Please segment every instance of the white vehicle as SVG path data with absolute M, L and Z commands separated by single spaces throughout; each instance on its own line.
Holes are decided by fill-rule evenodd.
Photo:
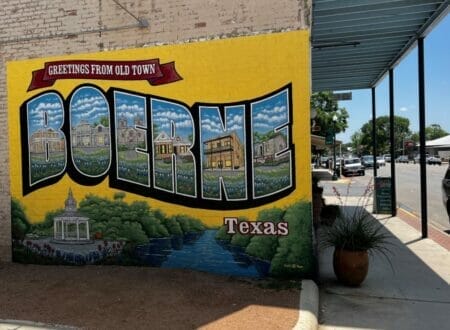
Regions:
M 377 165 L 381 167 L 381 166 L 385 166 L 386 165 L 386 161 L 384 157 L 385 156 L 378 156 L 377 159 Z
M 342 174 L 345 176 L 355 175 L 359 175 L 364 176 L 365 174 L 365 170 L 361 163 L 361 160 L 358 158 L 347 158 L 343 160 Z

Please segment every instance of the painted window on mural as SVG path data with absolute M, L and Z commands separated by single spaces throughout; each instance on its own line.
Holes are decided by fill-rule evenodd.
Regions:
M 147 131 L 146 122 L 147 124 L 146 98 L 128 93 L 114 91 L 115 116 L 117 161 L 117 179 L 139 184 L 145 186 L 150 186 L 149 171 L 149 156 L 147 150 Z
M 29 181 L 31 186 L 39 182 L 63 173 L 66 166 L 66 142 L 64 134 L 60 130 L 64 121 L 64 109 L 62 99 L 55 93 L 47 93 L 33 99 L 27 103 L 26 109 L 28 138 L 29 160 Z
M 194 141 L 194 123 L 191 114 L 187 108 L 179 104 L 173 102 L 152 98 L 151 102 L 153 130 L 153 150 L 154 182 L 155 188 L 161 189 L 171 192 L 176 191 L 177 194 L 192 196 L 196 196 L 196 165 L 194 157 L 191 151 Z
M 87 176 L 100 176 L 106 173 L 110 167 L 111 159 L 110 147 L 111 137 L 109 119 L 109 108 L 105 97 L 98 89 L 91 87 L 81 87 L 75 91 L 71 99 L 70 106 L 70 111 L 71 147 L 73 163 L 77 170 L 81 173 Z
M 224 119 L 223 121 L 218 107 L 204 106 L 200 106 L 201 136 L 202 180 L 202 194 L 205 199 L 222 199 L 222 187 L 227 200 L 241 200 L 247 197 L 246 179 L 245 142 L 245 107 L 242 105 L 225 107 Z
M 254 193 L 254 197 L 258 198 L 276 193 L 292 186 L 292 155 L 289 149 L 288 141 L 290 140 L 289 136 L 288 125 L 290 123 L 289 114 L 289 100 L 288 89 L 272 96 L 251 104 L 252 127 L 253 129 L 252 141 L 253 151 L 252 155 L 253 161 Z

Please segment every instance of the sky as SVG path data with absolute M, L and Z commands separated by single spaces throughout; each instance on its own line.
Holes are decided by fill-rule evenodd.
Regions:
M 426 127 L 437 123 L 450 134 L 450 13 L 424 38 L 425 69 Z M 417 133 L 419 129 L 418 102 L 418 79 L 417 56 L 417 47 L 414 47 L 410 53 L 394 68 L 394 115 L 410 119 L 410 130 Z M 344 133 L 337 134 L 336 138 L 346 143 L 351 141 L 351 135 L 357 131 L 367 122 L 372 119 L 371 96 L 371 89 L 352 90 L 352 101 L 339 101 L 339 107 L 345 107 L 349 113 L 348 127 Z M 388 74 L 376 85 L 376 117 L 389 115 L 389 103 Z

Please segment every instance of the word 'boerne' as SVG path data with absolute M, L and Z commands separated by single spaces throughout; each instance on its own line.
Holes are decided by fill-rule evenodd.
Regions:
M 229 104 L 205 104 L 197 103 L 190 107 L 178 101 L 111 88 L 106 94 L 94 85 L 82 85 L 74 90 L 66 100 L 56 91 L 45 92 L 24 102 L 21 108 L 21 126 L 24 194 L 57 182 L 66 174 L 80 184 L 93 185 L 100 183 L 108 175 L 110 187 L 180 204 L 191 205 L 194 200 L 198 206 L 209 208 L 227 208 L 223 201 L 231 202 L 238 209 L 266 203 L 284 197 L 294 189 L 294 148 L 292 141 L 291 89 L 290 85 L 261 98 Z M 281 224 L 277 231 L 285 230 Z M 259 226 L 251 230 L 259 231 Z

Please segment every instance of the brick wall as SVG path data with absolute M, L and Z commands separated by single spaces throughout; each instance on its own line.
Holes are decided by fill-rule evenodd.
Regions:
M 285 30 L 308 29 L 310 25 L 311 0 L 184 0 L 116 0 L 131 13 L 129 13 L 112 0 L 2 0 L 0 11 L 0 52 L 1 56 L 0 75 L 0 121 L 3 125 L 3 134 L 0 134 L 0 261 L 9 261 L 11 257 L 10 194 L 9 183 L 9 157 L 7 128 L 7 106 L 5 63 L 12 60 L 45 57 L 64 54 L 94 52 L 113 49 L 140 47 L 162 43 L 173 43 L 215 38 L 222 38 Z M 132 15 L 149 22 L 148 27 L 138 27 L 139 23 Z

